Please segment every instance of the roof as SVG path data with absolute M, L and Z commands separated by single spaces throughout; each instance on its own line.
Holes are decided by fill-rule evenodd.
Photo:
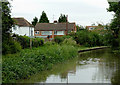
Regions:
M 14 22 L 15 20 L 15 25 L 27 27 L 33 27 L 32 24 L 29 23 L 26 19 L 22 18 L 13 18 Z
M 97 26 L 86 26 L 86 28 L 93 27 L 99 27 Z
M 66 30 L 66 23 L 37 23 L 35 27 L 35 31 L 39 31 L 37 30 L 41 31 L 45 31 L 58 30 Z M 70 30 L 74 29 L 75 25 L 75 23 L 68 23 L 68 30 Z
M 89 29 L 90 27 L 95 28 L 99 26 L 86 26 L 86 29 Z

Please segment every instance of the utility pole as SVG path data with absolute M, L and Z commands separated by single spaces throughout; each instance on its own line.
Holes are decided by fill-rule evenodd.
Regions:
M 68 15 L 66 15 L 66 35 L 68 35 Z
M 30 49 L 32 49 L 32 32 L 31 34 L 32 31 L 32 27 L 30 31 L 29 30 L 30 38 Z

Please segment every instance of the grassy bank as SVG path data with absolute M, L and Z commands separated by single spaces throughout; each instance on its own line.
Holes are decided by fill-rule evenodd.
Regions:
M 67 45 L 63 44 L 64 45 L 52 44 L 46 43 L 45 45 L 38 48 L 28 49 L 22 50 L 20 53 L 14 54 L 3 56 L 2 65 L 3 66 L 2 69 L 2 75 L 3 83 L 14 83 L 17 81 L 15 80 L 30 78 L 30 76 L 39 72 L 51 69 L 54 64 L 63 62 L 64 61 L 72 58 L 77 56 L 77 53 L 78 49 L 76 49 L 77 47 L 71 45 Z

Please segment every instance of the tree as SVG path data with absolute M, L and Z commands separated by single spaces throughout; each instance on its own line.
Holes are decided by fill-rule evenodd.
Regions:
M 11 29 L 14 23 L 13 19 L 11 17 L 10 12 L 11 14 L 10 7 L 10 3 L 8 2 L 2 2 L 2 53 L 5 54 L 16 53 L 16 52 L 21 50 L 21 46 L 18 42 L 14 41 L 10 34 L 11 33 Z
M 43 11 L 39 21 L 39 23 L 49 23 L 48 17 L 47 16 L 45 12 Z
M 67 16 L 66 16 L 63 14 L 61 14 L 58 20 L 59 23 L 67 22 Z
M 2 2 L 2 36 L 3 42 L 8 38 L 10 37 L 11 28 L 12 28 L 14 22 L 12 18 L 11 17 L 10 12 L 11 14 L 10 7 L 10 3 L 8 2 Z
M 108 11 L 110 12 L 114 12 L 115 13 L 114 18 L 113 20 L 112 18 L 112 21 L 110 25 L 110 29 L 112 32 L 112 34 L 114 38 L 112 42 L 112 46 L 115 47 L 116 47 L 120 46 L 119 42 L 120 44 L 119 40 L 120 40 L 119 34 L 120 36 L 120 2 L 109 2 L 109 7 Z
M 35 26 L 37 24 L 38 20 L 38 18 L 36 16 L 34 19 L 33 17 L 32 25 Z

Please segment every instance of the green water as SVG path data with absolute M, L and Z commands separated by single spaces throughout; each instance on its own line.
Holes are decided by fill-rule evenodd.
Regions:
M 111 53 L 111 50 L 109 49 L 104 49 L 102 50 L 93 51 L 82 53 L 80 53 L 78 57 L 75 58 L 60 64 L 55 65 L 51 70 L 47 71 L 41 72 L 32 76 L 30 79 L 22 80 L 21 80 L 17 82 L 26 83 L 117 83 L 118 75 L 116 78 L 116 74 L 117 76 L 119 72 L 118 73 L 120 58 L 120 54 Z

